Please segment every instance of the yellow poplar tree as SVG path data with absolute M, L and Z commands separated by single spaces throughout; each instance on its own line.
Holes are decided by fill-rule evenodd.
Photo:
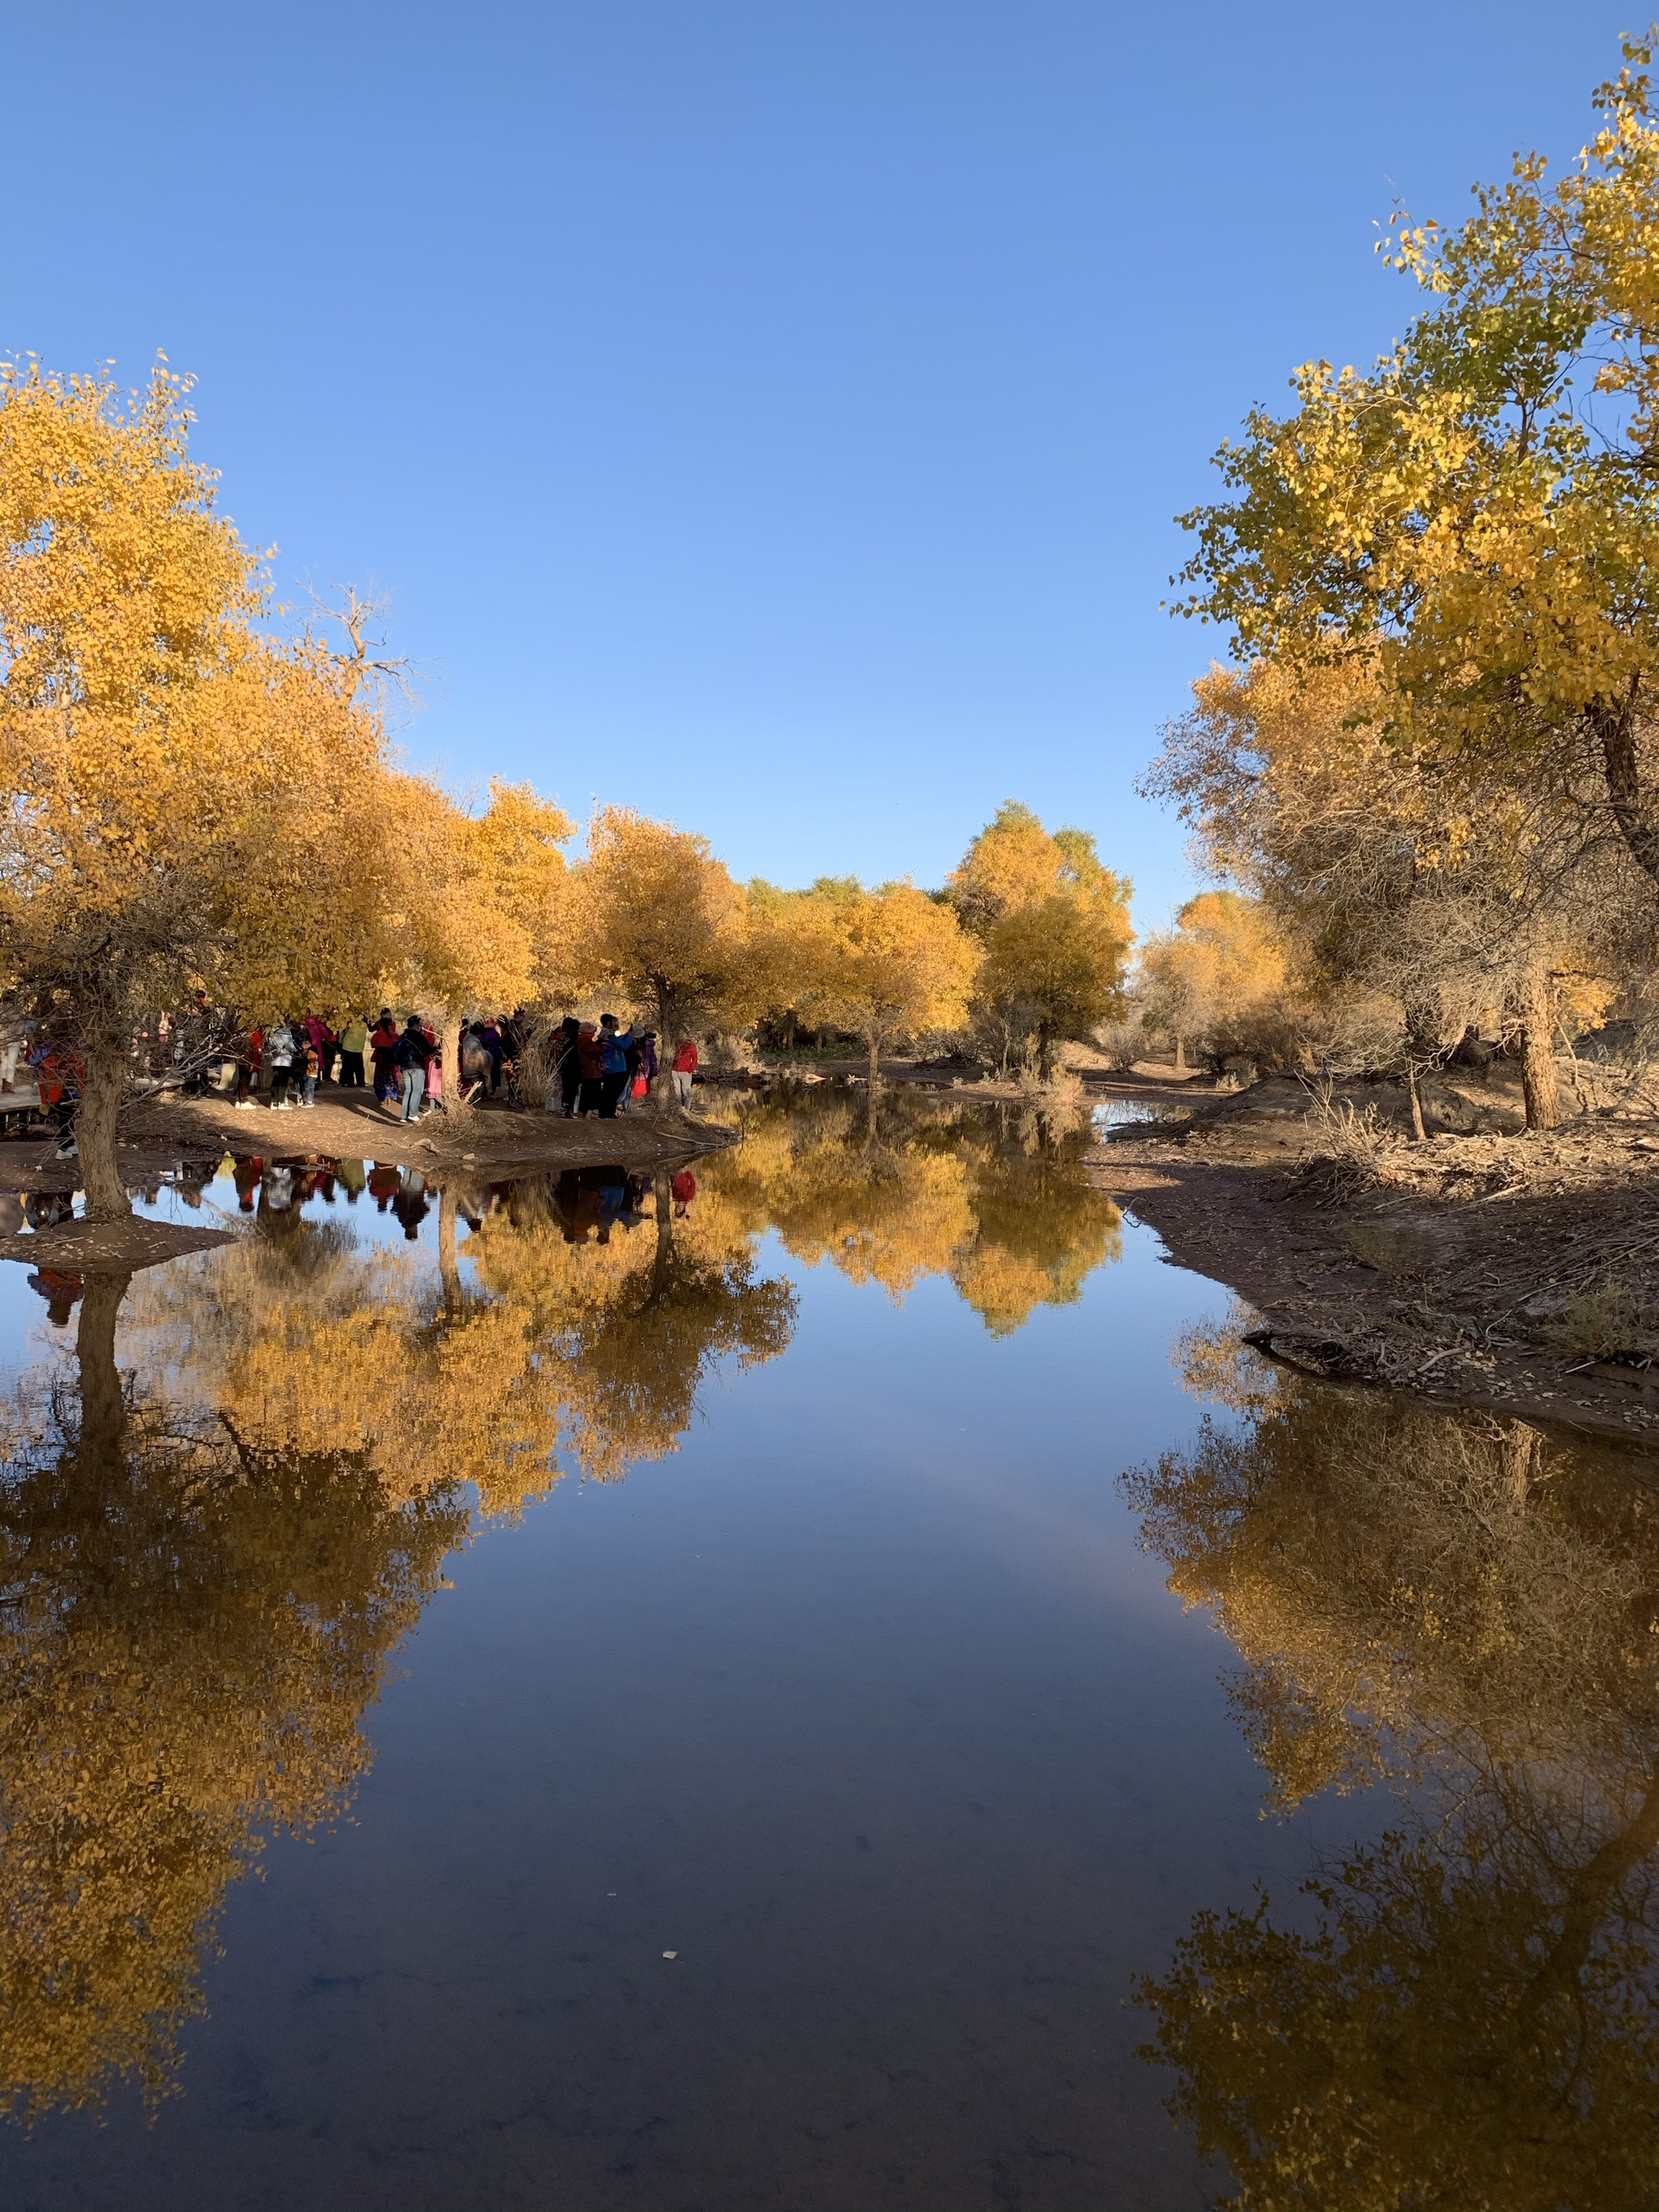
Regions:
M 703 838 L 623 807 L 599 809 L 589 823 L 586 856 L 578 871 L 573 939 L 578 964 L 595 981 L 607 981 L 656 1021 L 659 1047 L 659 1100 L 672 1097 L 668 1072 L 676 1036 L 697 1017 L 733 1020 L 746 1015 L 756 996 L 757 978 L 750 962 L 745 896 Z
M 214 478 L 188 456 L 184 384 L 158 366 L 145 392 L 125 404 L 108 374 L 59 379 L 31 364 L 0 366 L 0 944 L 10 981 L 46 1010 L 50 1026 L 79 1042 L 86 1070 L 78 1131 L 89 1216 L 116 1218 L 131 1210 L 115 1164 L 115 1128 L 136 1032 L 155 1008 L 180 1003 L 198 981 L 221 994 L 256 984 L 278 945 L 294 962 L 289 988 L 355 957 L 339 933 L 361 909 L 364 809 L 373 807 L 380 759 L 380 729 L 313 647 L 277 645 L 249 631 L 263 599 L 253 557 L 213 504 Z
M 563 978 L 568 924 L 568 872 L 561 847 L 572 833 L 568 817 L 526 785 L 509 786 L 491 781 L 489 807 L 480 815 L 471 815 L 435 786 L 419 777 L 395 779 L 396 903 L 401 911 L 400 951 L 393 973 L 399 993 L 431 1012 L 440 1028 L 447 1101 L 459 1097 L 459 1041 L 461 1018 L 468 1011 L 514 1007 Z
M 849 885 L 799 902 L 794 912 L 795 951 L 802 980 L 799 1000 L 809 1018 L 854 1032 L 866 1043 L 872 1088 L 880 1082 L 879 1060 L 883 1046 L 899 1036 L 952 1026 L 963 1019 L 976 962 L 975 950 L 951 909 L 908 884 L 898 883 L 866 891 Z
M 1219 1044 L 1246 1026 L 1252 1011 L 1282 991 L 1286 981 L 1285 958 L 1261 901 L 1229 889 L 1200 893 L 1178 909 L 1176 929 L 1149 938 L 1139 955 L 1141 988 L 1151 1017 L 1174 1040 L 1176 1070 L 1184 1068 L 1184 1044 L 1198 1037 Z
M 1659 759 L 1653 736 L 1659 681 L 1659 495 L 1653 460 L 1659 425 L 1659 291 L 1652 279 L 1659 211 L 1659 128 L 1650 110 L 1650 38 L 1626 43 L 1626 69 L 1594 95 L 1604 123 L 1571 170 L 1552 183 L 1542 155 L 1518 155 L 1506 185 L 1476 188 L 1476 212 L 1457 229 L 1401 223 L 1391 259 L 1420 283 L 1429 303 L 1402 340 L 1367 373 L 1314 361 L 1295 372 L 1293 409 L 1281 416 L 1258 407 L 1216 458 L 1230 495 L 1182 518 L 1199 542 L 1182 578 L 1194 587 L 1182 611 L 1227 625 L 1245 653 L 1307 668 L 1354 654 L 1379 669 L 1384 727 L 1401 743 L 1425 749 L 1443 779 L 1498 769 L 1534 800 L 1557 796 L 1579 807 L 1587 839 L 1609 823 L 1651 884 L 1659 887 Z
M 1130 885 L 1101 863 L 1091 834 L 1068 827 L 1049 833 L 1032 809 L 1009 799 L 975 838 L 947 883 L 947 894 L 963 926 L 987 949 L 975 991 L 977 1018 L 1006 1053 L 1015 1045 L 1035 1053 L 1045 1079 L 1051 1073 L 1054 1046 L 1061 1040 L 1085 1038 L 1120 1006 L 1125 965 L 1132 937 L 1128 910 Z

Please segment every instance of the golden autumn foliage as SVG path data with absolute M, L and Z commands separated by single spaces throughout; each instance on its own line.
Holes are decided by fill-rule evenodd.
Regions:
M 879 1060 L 883 1047 L 901 1036 L 950 1028 L 963 1018 L 975 963 L 975 951 L 951 910 L 907 884 L 890 884 L 868 891 L 848 881 L 789 899 L 769 918 L 774 942 L 781 946 L 770 964 L 793 979 L 789 997 L 806 1020 L 853 1032 L 866 1043 L 872 1085 L 880 1081 Z
M 1017 1041 L 1034 1052 L 1038 1073 L 1045 1081 L 1052 1075 L 1054 1048 L 1060 1041 L 1087 1039 L 1102 1023 L 1121 1012 L 1129 936 L 1126 913 L 1117 908 L 1093 906 L 1056 894 L 1006 913 L 991 925 L 973 989 L 982 1026 L 1006 1050 Z
M 1191 1042 L 1218 1062 L 1249 1046 L 1283 1000 L 1288 980 L 1285 951 L 1261 901 L 1234 891 L 1217 890 L 1199 894 L 1179 908 L 1175 930 L 1150 936 L 1139 953 L 1140 997 L 1149 1022 L 1175 1041 L 1176 1069 L 1184 1066 L 1184 1046 Z
M 892 1089 L 856 1103 L 843 1093 L 810 1089 L 741 1112 L 742 1147 L 709 1164 L 715 1189 L 755 1224 L 773 1226 L 789 1254 L 811 1266 L 827 1261 L 852 1282 L 878 1284 L 897 1304 L 925 1279 L 945 1276 L 994 1335 L 1012 1334 L 1041 1305 L 1073 1303 L 1090 1273 L 1121 1256 L 1121 1218 L 1114 1204 L 1080 1180 L 1075 1161 L 1088 1142 L 1085 1133 L 1040 1113 L 945 1109 Z
M 1100 863 L 1091 835 L 1066 827 L 1049 833 L 1032 810 L 1012 799 L 1005 801 L 990 823 L 975 838 L 959 866 L 948 878 L 946 890 L 964 927 L 982 938 L 1000 918 L 1060 896 L 1105 915 L 1124 915 L 1126 938 L 1128 885 Z
M 1398 218 L 1389 259 L 1421 285 L 1425 306 L 1397 344 L 1367 372 L 1316 361 L 1297 370 L 1287 413 L 1257 409 L 1217 457 L 1228 494 L 1183 518 L 1196 536 L 1182 610 L 1228 627 L 1247 669 L 1207 680 L 1246 688 L 1259 722 L 1275 688 L 1328 730 L 1334 688 L 1349 694 L 1334 755 L 1303 746 L 1315 775 L 1301 787 L 1285 750 L 1265 762 L 1243 749 L 1223 817 L 1247 819 L 1279 875 L 1246 878 L 1285 914 L 1297 885 L 1316 910 L 1307 933 L 1350 954 L 1373 922 L 1364 960 L 1399 1003 L 1407 1075 L 1431 1064 L 1457 1014 L 1484 996 L 1522 1046 L 1528 1126 L 1547 1127 L 1556 1115 L 1553 1034 L 1562 1016 L 1592 1018 L 1622 982 L 1639 991 L 1650 967 L 1658 879 L 1659 495 L 1652 465 L 1659 348 L 1651 242 L 1659 227 L 1659 146 L 1645 39 L 1626 42 L 1625 70 L 1595 94 L 1601 124 L 1573 166 L 1553 179 L 1540 155 L 1519 155 L 1507 184 L 1477 187 L 1474 215 L 1450 230 Z M 1300 823 L 1334 850 L 1335 873 L 1283 863 Z
M 1048 832 L 1032 810 L 1010 799 L 975 840 L 946 884 L 947 896 L 965 928 L 982 948 L 971 994 L 976 1028 L 1006 1064 L 1014 1055 L 1034 1060 L 1044 1081 L 1053 1073 L 1053 1049 L 1060 1041 L 1087 1039 L 1099 1024 L 1121 1011 L 1124 971 L 1130 944 L 1129 884 L 1101 865 L 1091 835 L 1073 828 Z
M 1476 189 L 1476 213 L 1453 231 L 1398 219 L 1393 261 L 1420 283 L 1429 303 L 1401 342 L 1368 374 L 1314 362 L 1297 372 L 1295 411 L 1279 420 L 1259 410 L 1218 459 L 1233 497 L 1188 516 L 1200 544 L 1188 570 L 1194 610 L 1234 627 L 1249 652 L 1326 659 L 1353 646 L 1377 656 L 1395 717 L 1445 762 L 1499 756 L 1522 779 L 1577 747 L 1634 858 L 1652 876 L 1659 872 L 1645 732 L 1659 662 L 1659 504 L 1650 466 L 1659 357 L 1650 245 L 1659 212 L 1659 132 L 1650 112 L 1647 41 L 1626 45 L 1627 68 L 1595 95 L 1604 122 L 1572 169 L 1551 184 L 1541 155 L 1519 155 L 1506 185 Z
M 1301 1044 L 1403 1069 L 1419 1120 L 1417 1080 L 1479 1025 L 1520 1042 L 1529 1124 L 1546 1127 L 1555 1113 L 1552 1035 L 1563 1014 L 1594 1021 L 1639 945 L 1642 924 L 1630 898 L 1630 871 L 1605 840 L 1584 845 L 1570 818 L 1499 781 L 1443 778 L 1425 754 L 1389 727 L 1388 699 L 1376 659 L 1357 655 L 1327 665 L 1258 659 L 1243 670 L 1213 669 L 1194 686 L 1194 709 L 1170 726 L 1146 787 L 1172 801 L 1193 827 L 1211 870 L 1249 888 L 1270 939 L 1259 957 L 1282 959 L 1284 975 L 1226 973 L 1213 944 L 1186 927 L 1149 945 L 1143 957 L 1144 996 L 1158 1024 L 1176 1036 L 1212 1029 L 1206 1050 L 1254 1050 L 1282 1060 Z
M 703 838 L 619 806 L 599 809 L 588 825 L 586 854 L 578 871 L 574 896 L 573 965 L 594 985 L 611 985 L 629 1004 L 648 1012 L 665 1045 L 659 1095 L 666 1097 L 672 1041 L 699 1018 L 719 1023 L 741 1021 L 752 1008 L 756 991 L 748 958 L 746 906 L 743 892 Z
M 261 601 L 254 561 L 213 506 L 211 478 L 187 458 L 182 386 L 159 368 L 146 392 L 125 409 L 108 376 L 59 380 L 28 366 L 0 368 L 0 783 L 9 797 L 0 836 L 0 945 L 14 984 L 50 996 L 87 1058 L 82 1146 L 91 1212 L 106 1217 L 128 1210 L 113 1160 L 113 1131 L 128 1037 L 151 1007 L 180 1003 L 191 981 L 264 960 L 258 933 L 290 866 L 312 915 L 362 854 L 349 833 L 363 777 L 377 765 L 379 734 L 331 684 L 316 652 L 254 638 L 246 625 Z M 269 870 L 274 878 L 257 903 L 246 892 Z M 337 796 L 347 809 L 337 821 L 326 810 Z

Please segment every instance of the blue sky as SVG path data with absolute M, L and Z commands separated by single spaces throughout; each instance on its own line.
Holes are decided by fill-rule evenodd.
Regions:
M 1519 145 L 1571 155 L 1631 13 L 1594 0 L 1407 0 L 1385 12 L 1297 4 L 1127 8 L 1073 0 L 489 0 L 312 4 L 29 7 L 0 9 L 7 82 L 6 221 L 0 227 L 0 349 L 141 380 L 157 347 L 198 378 L 197 446 L 247 537 L 276 546 L 279 584 L 373 580 L 392 595 L 395 642 L 428 665 L 427 700 L 400 736 L 410 759 L 459 786 L 528 776 L 580 817 L 593 793 L 702 830 L 738 873 L 797 883 L 829 871 L 937 882 L 1004 795 L 1093 830 L 1152 927 L 1187 887 L 1179 827 L 1133 797 L 1131 782 L 1219 640 L 1159 611 L 1182 548 L 1171 516 L 1206 493 L 1207 457 L 1253 400 L 1277 401 L 1292 364 L 1312 355 L 1369 360 L 1410 313 L 1411 292 L 1370 251 L 1393 200 L 1454 219 Z

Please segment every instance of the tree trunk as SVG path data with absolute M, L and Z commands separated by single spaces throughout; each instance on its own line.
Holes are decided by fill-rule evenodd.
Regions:
M 1046 1021 L 1040 1024 L 1038 1036 L 1038 1073 L 1041 1082 L 1046 1085 L 1051 1081 L 1053 1073 L 1053 1056 L 1054 1042 L 1049 1024 Z
M 442 1101 L 446 1114 L 452 1116 L 462 1108 L 459 1053 L 460 1020 L 445 1012 L 440 1021 L 440 1041 L 443 1095 Z
M 1651 801 L 1643 789 L 1636 744 L 1637 713 L 1634 698 L 1618 703 L 1598 703 L 1586 710 L 1600 745 L 1613 814 L 1632 858 L 1656 884 L 1659 884 L 1659 826 Z
M 1509 1502 L 1518 1513 L 1525 1510 L 1532 1486 L 1541 1466 L 1543 1438 L 1540 1431 L 1520 1421 L 1509 1424 L 1500 1441 L 1499 1453 Z
M 1406 1079 L 1413 1136 L 1415 1140 L 1425 1142 L 1427 1134 L 1422 1107 L 1419 1066 L 1415 1059 L 1408 1052 L 1406 1061 Z
M 1559 1117 L 1559 1094 L 1553 1049 L 1554 1018 L 1547 980 L 1538 973 L 1530 981 L 1521 1035 L 1522 1084 L 1527 1130 L 1539 1133 L 1553 1128 Z
M 671 1066 L 678 1048 L 678 1017 L 672 998 L 660 986 L 656 989 L 658 1034 L 658 1073 L 652 1086 L 651 1102 L 659 1111 L 665 1114 L 673 1111 L 676 1101 Z
M 456 1231 L 457 1201 L 453 1177 L 440 1192 L 438 1236 L 438 1253 L 441 1283 L 446 1314 L 453 1316 L 459 1310 L 463 1302 L 458 1262 Z
M 126 1419 L 125 1402 L 115 1352 L 118 1314 L 131 1278 L 129 1273 L 91 1273 L 87 1279 L 77 1325 L 76 1355 L 80 1397 L 79 1456 L 88 1475 L 103 1486 L 118 1457 Z
M 1177 1073 L 1184 1073 L 1186 1070 L 1183 1040 L 1181 1035 L 1176 1034 L 1174 1040 L 1175 1056 L 1174 1060 L 1174 1072 Z
M 872 1096 L 880 1086 L 879 1054 L 881 1039 L 880 1032 L 871 1030 L 867 1034 L 869 1054 L 868 1081 Z
M 669 1284 L 672 1254 L 672 1177 L 667 1168 L 659 1170 L 653 1179 L 656 1238 L 653 1265 L 653 1282 L 649 1302 L 653 1307 L 665 1295 Z
M 86 1218 L 95 1221 L 118 1221 L 131 1217 L 131 1204 L 118 1172 L 116 1156 L 117 1121 L 124 1094 L 129 1064 L 125 1052 L 88 1042 L 83 1048 L 83 1085 L 74 1128 L 80 1156 L 80 1179 L 86 1193 Z

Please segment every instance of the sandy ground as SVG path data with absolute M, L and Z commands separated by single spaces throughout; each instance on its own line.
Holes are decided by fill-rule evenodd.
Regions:
M 1431 1399 L 1497 1408 L 1621 1435 L 1659 1437 L 1659 1122 L 1588 1111 L 1545 1136 L 1523 1133 L 1514 1075 L 1504 1071 L 1445 1088 L 1432 1105 L 1466 1132 L 1408 1142 L 1401 1094 L 1384 1086 L 1354 1086 L 1332 1102 L 1375 1110 L 1386 1138 L 1370 1180 L 1334 1164 L 1329 1129 L 1302 1085 L 1275 1077 L 1231 1097 L 1155 1079 L 1121 1079 L 1109 1090 L 1170 1115 L 1164 1126 L 1125 1129 L 1088 1155 L 1091 1179 L 1162 1235 L 1174 1260 L 1225 1282 L 1253 1308 L 1272 1355 L 1317 1374 L 1411 1389 Z M 1614 1284 L 1639 1317 L 1623 1343 L 1590 1357 L 1561 1340 L 1577 1299 Z

